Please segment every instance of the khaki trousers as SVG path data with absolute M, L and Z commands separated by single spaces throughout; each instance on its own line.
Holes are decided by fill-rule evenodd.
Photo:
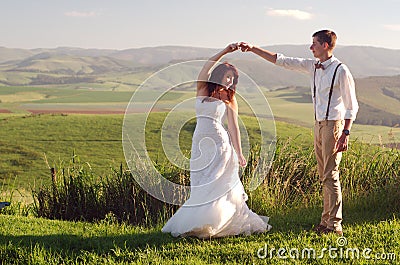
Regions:
M 324 121 L 316 121 L 314 129 L 314 144 L 316 159 L 317 159 L 318 173 L 322 184 L 323 198 L 323 210 L 321 220 L 321 224 L 331 229 L 338 230 L 342 230 L 341 224 L 342 220 L 342 196 L 341 187 L 339 179 L 339 165 L 342 157 L 342 153 L 335 153 L 335 145 L 341 134 L 344 127 L 344 120 L 339 120 L 335 121 L 331 120 L 326 120 Z

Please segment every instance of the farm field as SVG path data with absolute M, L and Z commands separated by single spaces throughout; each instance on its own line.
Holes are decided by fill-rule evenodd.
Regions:
M 100 86 L 97 84 L 84 83 L 82 84 L 66 85 L 49 87 L 44 86 L 38 87 L 0 87 L 0 117 L 11 113 L 20 114 L 60 113 L 95 114 L 124 114 L 127 106 L 137 86 L 131 85 L 130 90 L 112 91 L 108 85 Z M 307 128 L 311 128 L 313 124 L 312 107 L 307 89 L 288 88 L 274 91 L 266 92 L 265 94 L 275 119 L 302 126 Z M 357 120 L 353 128 L 354 136 L 363 142 L 375 144 L 383 144 L 400 142 L 399 138 L 400 126 L 391 127 L 378 125 L 372 125 L 357 124 Z M 168 91 L 155 106 L 154 111 L 167 111 L 169 106 L 176 104 L 184 100 L 194 96 L 194 92 Z M 161 92 L 155 91 L 152 92 L 148 91 L 141 99 L 141 103 L 135 102 L 135 109 L 140 113 L 149 104 L 154 103 L 151 101 L 146 101 L 158 96 Z M 386 98 L 381 96 L 376 104 L 384 107 Z M 397 108 L 393 109 L 394 104 L 388 104 L 392 106 L 389 110 L 392 114 L 397 114 Z

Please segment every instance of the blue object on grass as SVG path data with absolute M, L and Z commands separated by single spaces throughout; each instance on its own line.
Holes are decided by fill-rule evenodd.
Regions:
M 0 209 L 4 208 L 5 207 L 10 205 L 10 202 L 0 202 Z

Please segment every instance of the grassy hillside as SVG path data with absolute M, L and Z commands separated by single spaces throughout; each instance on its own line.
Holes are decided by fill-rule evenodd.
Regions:
M 37 185 L 41 183 L 50 181 L 50 171 L 45 158 L 51 167 L 58 167 L 61 161 L 69 161 L 75 153 L 83 161 L 88 162 L 93 170 L 99 174 L 111 172 L 111 168 L 118 168 L 121 163 L 126 164 L 122 148 L 122 129 L 123 115 L 22 115 L 12 116 L 3 114 L 0 120 L 1 127 L 0 134 L 0 166 L 0 178 L 3 183 L 13 184 L 9 180 L 13 180 L 15 176 L 16 186 L 21 186 L 27 189 L 36 182 Z M 149 150 L 156 156 L 158 155 L 160 136 L 160 123 L 166 115 L 160 114 L 154 114 L 155 116 L 149 120 L 149 137 L 157 140 L 149 141 Z M 300 136 L 297 140 L 310 143 L 311 139 L 308 131 L 300 127 L 283 123 L 278 123 L 279 136 L 286 137 L 290 135 Z M 186 152 L 190 151 L 191 132 L 179 136 L 184 138 L 183 144 L 186 148 Z
M 356 80 L 357 91 L 357 95 L 360 101 L 367 105 L 379 110 L 397 115 L 400 115 L 400 75 L 396 76 L 390 77 L 370 77 Z
M 9 61 L 16 61 L 24 59 L 34 55 L 34 52 L 30 50 L 13 48 L 0 47 L 0 63 L 6 62 Z
M 68 57 L 52 58 L 55 62 L 42 59 L 32 60 L 23 67 L 39 67 L 31 73 L 27 70 L 10 71 L 6 66 L 0 66 L 0 83 L 7 84 L 12 84 L 16 82 L 19 86 L 9 85 L 0 87 L 0 109 L 18 112 L 31 108 L 36 109 L 47 109 L 45 104 L 64 103 L 68 104 L 79 103 L 99 103 L 99 109 L 105 103 L 127 103 L 132 93 L 150 76 L 158 71 L 164 65 L 145 67 L 130 71 L 121 70 L 126 66 L 114 61 L 117 59 L 93 57 L 79 58 L 79 62 Z M 274 114 L 280 119 L 303 125 L 312 109 L 307 76 L 291 72 L 274 66 L 260 59 L 251 61 L 242 59 L 235 59 L 234 63 L 260 86 L 264 87 L 265 91 L 270 91 L 266 95 L 272 106 Z M 379 76 L 356 79 L 357 96 L 361 106 L 356 123 L 367 125 L 379 125 L 397 127 L 400 122 L 399 110 L 400 106 L 400 75 L 394 76 Z M 157 81 L 157 85 L 154 90 L 175 86 L 176 84 L 194 76 L 190 71 L 184 73 L 179 71 L 170 76 Z M 246 90 L 248 85 L 245 75 L 243 77 L 244 83 L 242 89 Z M 62 105 L 50 106 L 51 110 L 57 107 L 63 109 Z M 52 67 L 53 63 L 59 64 L 61 68 Z M 92 72 L 79 74 L 80 70 Z M 75 74 L 67 74 L 69 70 Z M 26 107 L 27 103 L 34 104 Z M 122 93 L 108 93 L 110 91 Z M 124 106 L 119 111 L 123 112 Z M 109 67 L 108 71 L 103 67 Z M 101 75 L 101 71 L 107 71 Z M 43 65 L 39 66 L 43 61 Z
M 96 224 L 48 220 L 36 218 L 0 215 L 0 260 L 8 264 L 197 264 L 285 264 L 289 261 L 298 264 L 372 264 L 394 264 L 398 262 L 400 252 L 399 237 L 400 222 L 395 216 L 384 221 L 379 218 L 366 223 L 359 220 L 366 217 L 363 212 L 347 208 L 346 215 L 351 214 L 346 227 L 346 238 L 341 240 L 334 236 L 319 236 L 307 230 L 320 215 L 317 209 L 301 209 L 285 214 L 270 214 L 273 231 L 264 234 L 245 237 L 230 237 L 217 240 L 179 239 L 160 233 L 161 226 L 150 228 L 135 227 L 113 223 L 112 216 Z M 281 248 L 285 248 L 287 252 L 282 254 L 287 258 L 279 257 L 276 251 Z M 311 249 L 315 250 L 315 254 L 307 252 Z
M 388 78 L 383 77 L 360 79 L 356 80 L 357 97 L 360 107 L 355 123 L 359 125 L 380 125 L 392 127 L 396 130 L 400 125 L 400 100 L 396 98 L 396 93 L 400 93 L 400 75 Z M 283 119 L 296 124 L 305 124 L 312 125 L 312 118 L 313 108 L 311 102 L 311 93 L 309 87 L 288 86 L 266 93 L 267 98 L 272 108 L 275 115 L 278 119 Z
M 20 62 L 11 69 L 12 71 L 21 72 L 33 72 L 48 73 L 77 75 L 92 74 L 99 74 L 107 72 L 111 72 L 126 71 L 130 69 L 128 63 L 129 62 L 120 62 L 115 59 L 106 57 L 82 57 L 60 56 L 56 56 L 49 54 L 43 54 L 34 56 Z
M 39 184 L 42 181 L 49 181 L 49 169 L 45 159 L 49 162 L 50 166 L 55 166 L 61 161 L 69 161 L 73 154 L 77 154 L 83 161 L 87 161 L 98 173 L 106 172 L 124 162 L 121 143 L 122 115 L 95 116 L 91 115 L 38 115 L 34 116 L 18 116 L 2 118 L 0 122 L 2 127 L 1 133 L 1 169 L 0 174 L 2 181 L 16 177 L 16 185 L 27 188 L 35 183 Z
M 71 113 L 124 113 L 128 103 L 133 94 L 132 90 L 115 90 L 108 88 L 118 83 L 105 82 L 95 84 L 85 83 L 57 86 L 26 86 L 14 87 L 10 86 L 0 87 L 0 110 L 17 113 L 29 114 L 29 111 L 35 113 Z M 375 83 L 369 82 L 365 85 L 359 83 L 357 92 L 361 107 L 354 128 L 354 136 L 368 142 L 377 143 L 399 142 L 398 135 L 400 128 L 396 126 L 400 117 L 397 111 L 400 107 L 400 101 L 395 98 L 400 88 L 396 87 L 398 77 L 391 77 Z M 285 87 L 271 91 L 265 94 L 276 120 L 291 123 L 309 128 L 313 126 L 313 111 L 309 88 L 296 86 L 292 87 Z M 186 92 L 178 90 L 172 90 L 165 94 L 155 107 L 161 111 L 166 107 L 176 104 L 187 98 L 194 96 L 194 92 Z M 135 103 L 136 109 L 140 111 L 140 104 L 153 104 L 148 101 L 157 96 L 161 92 L 153 91 L 143 92 L 140 101 Z M 368 99 L 368 103 L 373 103 L 375 107 L 368 105 L 363 101 Z M 245 111 L 244 104 L 240 111 Z M 371 126 L 373 125 L 391 125 L 387 126 Z M 381 80 L 377 78 L 371 80 Z M 376 98 L 372 102 L 371 98 Z
M 102 77 L 99 75 L 108 74 L 112 75 L 122 73 L 128 74 L 142 71 L 146 68 L 163 67 L 175 63 L 189 60 L 206 59 L 217 52 L 217 49 L 211 49 L 191 47 L 166 46 L 123 50 L 105 50 L 70 48 L 44 49 L 27 50 L 0 48 L 0 55 L 4 55 L 4 59 L 0 61 L 0 84 L 8 85 L 37 84 L 46 84 L 50 82 L 57 84 L 62 80 L 71 82 L 79 76 L 85 75 L 96 79 Z M 400 60 L 400 50 L 394 50 L 371 47 L 349 46 L 339 46 L 335 51 L 335 55 L 350 67 L 354 76 L 358 78 L 370 76 L 385 76 L 396 75 L 400 74 L 400 69 L 396 62 Z M 238 52 L 228 55 L 226 59 L 235 63 L 240 69 L 253 76 L 256 81 L 261 85 L 272 88 L 284 85 L 308 85 L 308 80 L 297 73 L 283 70 L 279 67 L 275 67 L 253 55 Z M 312 57 L 307 45 L 278 45 L 265 48 L 291 56 L 302 57 Z M 30 81 L 23 78 L 24 73 L 49 74 L 65 75 L 54 79 L 46 79 L 34 77 Z M 368 64 L 363 63 L 368 60 Z
M 63 47 L 52 49 L 37 49 L 29 50 L 0 47 L 0 53 L 2 59 L 0 63 L 12 60 L 16 62 L 20 60 L 28 60 L 31 58 L 43 57 L 44 55 L 57 56 L 86 57 L 107 57 L 127 62 L 134 63 L 135 66 L 166 64 L 172 61 L 183 60 L 188 60 L 202 58 L 208 58 L 220 49 L 192 47 L 174 46 L 160 46 L 156 47 L 137 48 L 122 50 L 90 49 Z M 353 69 L 355 76 L 388 75 L 394 75 L 400 71 L 398 63 L 400 55 L 399 50 L 395 50 L 376 47 L 358 46 L 339 46 L 335 50 L 335 55 L 341 59 Z M 284 45 L 264 46 L 262 47 L 275 52 L 280 52 L 289 56 L 304 57 L 311 57 L 308 44 L 304 45 Z M 229 56 L 235 58 L 256 58 L 253 56 L 240 53 L 235 53 Z M 368 60 L 368 64 L 364 63 Z
M 21 187 L 28 191 L 30 186 L 50 182 L 50 174 L 46 159 L 50 166 L 59 167 L 61 163 L 69 161 L 75 153 L 81 160 L 87 162 L 96 174 L 109 173 L 112 168 L 118 168 L 121 163 L 125 165 L 125 159 L 123 154 L 121 138 L 123 115 L 42 115 L 22 115 L 0 114 L 0 124 L 2 128 L 0 132 L 0 181 L 8 186 Z M 380 126 L 355 126 L 350 140 L 384 145 L 399 142 L 400 131 Z M 278 121 L 276 124 L 278 137 L 291 137 L 300 143 L 312 146 L 312 126 L 304 122 L 306 127 L 299 126 Z M 161 157 L 159 146 L 160 133 L 159 129 L 165 116 L 162 112 L 150 119 L 148 139 L 152 139 L 148 147 L 154 158 Z M 184 129 L 180 136 L 181 146 L 186 148 L 187 153 L 190 149 L 191 134 L 194 127 L 189 124 L 188 130 Z M 251 132 L 254 125 L 250 121 L 246 121 Z
M 99 103 L 98 107 L 91 105 L 90 111 L 106 106 L 112 113 L 123 112 L 123 104 L 129 101 L 129 94 L 101 92 L 98 90 L 113 91 L 135 91 L 147 78 L 161 69 L 174 63 L 189 59 L 208 58 L 201 56 L 214 50 L 172 46 L 119 51 L 105 50 L 88 50 L 75 48 L 41 49 L 28 51 L 23 59 L 0 63 L 0 83 L 5 84 L 0 89 L 0 111 L 25 112 L 30 109 L 38 110 L 62 108 L 70 110 L 73 103 Z M 374 77 L 356 78 L 357 94 L 361 108 L 357 120 L 357 124 L 397 127 L 400 123 L 399 108 L 400 110 L 400 70 L 397 65 L 388 64 L 383 67 L 384 58 L 391 58 L 390 62 L 396 61 L 399 51 L 367 47 L 343 47 L 337 48 L 339 58 L 342 53 L 346 55 L 351 52 L 352 56 L 344 56 L 351 62 L 344 61 L 353 70 L 356 77 L 374 74 Z M 307 76 L 274 66 L 262 59 L 246 54 L 229 54 L 226 59 L 232 62 L 258 85 L 271 92 L 267 95 L 276 116 L 281 120 L 303 125 L 310 122 L 307 117 L 310 110 L 310 99 L 308 86 L 309 81 Z M 192 68 L 169 73 L 169 78 L 161 78 L 154 89 L 174 86 L 178 83 L 193 77 Z M 300 45 L 269 46 L 272 50 L 279 50 L 289 55 L 306 56 L 307 49 Z M 2 48 L 0 52 L 11 54 L 15 53 L 16 59 L 24 55 L 22 51 Z M 361 62 L 368 55 L 370 60 L 367 66 Z M 123 103 L 111 108 L 107 103 L 117 103 Z M 389 73 L 398 74 L 393 76 L 377 76 L 381 74 L 389 75 Z M 248 84 L 244 83 L 242 89 L 246 90 Z M 364 71 L 362 67 L 370 67 Z M 243 74 L 242 81 L 247 78 Z M 47 106 L 42 104 L 57 104 Z M 64 103 L 69 105 L 57 105 Z M 359 69 L 362 74 L 358 74 Z

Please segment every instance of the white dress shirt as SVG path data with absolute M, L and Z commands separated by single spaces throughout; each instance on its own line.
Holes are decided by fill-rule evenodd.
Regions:
M 354 80 L 349 70 L 346 65 L 342 64 L 338 69 L 335 79 L 333 89 L 329 110 L 328 120 L 339 120 L 348 119 L 355 120 L 359 107 L 356 97 Z M 313 97 L 313 102 L 317 121 L 325 120 L 327 109 L 330 89 L 332 80 L 336 66 L 341 62 L 333 56 L 322 64 L 325 69 L 316 69 L 315 76 L 316 93 L 315 98 Z M 311 92 L 314 97 L 314 74 L 315 65 L 318 61 L 314 59 L 288 57 L 278 53 L 277 56 L 276 65 L 284 67 L 288 69 L 295 70 L 309 74 L 310 77 Z

